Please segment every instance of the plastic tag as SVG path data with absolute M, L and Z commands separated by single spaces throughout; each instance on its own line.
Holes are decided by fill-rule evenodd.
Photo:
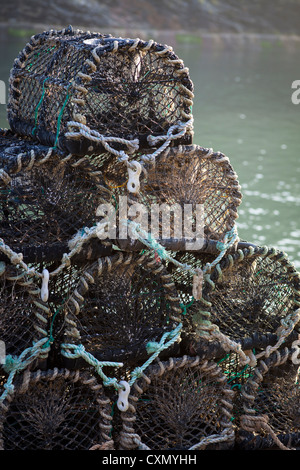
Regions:
M 119 397 L 117 402 L 117 406 L 120 411 L 127 411 L 128 407 L 129 407 L 128 398 L 130 391 L 130 385 L 125 381 L 120 381 L 120 383 L 118 383 L 124 387 L 124 389 L 119 389 Z
M 139 192 L 140 184 L 139 177 L 141 173 L 142 169 L 141 164 L 133 160 L 130 164 L 135 166 L 135 169 L 133 169 L 128 166 L 128 174 L 129 176 L 127 186 L 128 191 L 132 193 L 137 193 Z
M 49 278 L 49 271 L 46 269 L 44 269 L 42 273 L 42 282 L 41 293 L 41 297 L 42 301 L 47 302 L 49 294 L 48 288 Z

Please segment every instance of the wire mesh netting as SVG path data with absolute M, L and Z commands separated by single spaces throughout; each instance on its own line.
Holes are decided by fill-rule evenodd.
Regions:
M 47 336 L 48 332 L 48 317 L 49 312 L 43 311 L 38 312 L 37 304 L 39 303 L 39 289 L 32 278 L 23 273 L 12 266 L 5 266 L 0 275 L 0 338 L 5 344 L 5 351 L 7 355 L 18 356 L 25 350 L 31 347 L 34 343 Z
M 222 240 L 225 234 L 232 229 L 238 216 L 238 210 L 242 197 L 237 176 L 232 167 L 228 158 L 224 154 L 196 145 L 170 148 L 158 157 L 154 165 L 150 167 L 145 178 L 141 180 L 138 201 L 144 205 L 149 211 L 161 210 L 164 216 L 164 207 L 166 212 L 165 216 L 169 217 L 169 206 L 173 212 L 174 220 L 165 225 L 166 235 L 153 225 L 152 232 L 159 238 L 205 238 L 217 240 Z M 195 246 L 194 251 L 200 250 L 201 246 Z
M 213 268 L 203 287 L 203 294 L 202 307 L 193 319 L 197 328 L 208 334 L 212 333 L 212 339 L 216 329 L 229 338 L 243 345 L 247 349 L 257 348 L 257 352 L 265 350 L 270 344 L 266 339 L 272 339 L 272 333 L 278 341 L 285 320 L 297 310 L 299 305 L 299 274 L 285 254 L 273 248 L 258 247 L 256 248 L 246 248 L 225 256 L 218 265 Z M 249 348 L 250 341 L 246 339 L 252 339 L 252 344 Z
M 241 396 L 242 413 L 239 418 L 239 430 L 237 434 L 237 439 L 241 449 L 250 450 L 259 450 L 263 449 L 276 450 L 290 450 L 294 448 L 299 448 L 300 436 L 300 423 L 299 408 L 300 392 L 298 376 L 299 359 L 291 361 L 296 349 L 285 348 L 275 352 L 259 363 L 241 389 Z
M 62 159 L 55 153 L 48 152 L 47 156 L 29 152 L 30 160 L 22 158 L 22 148 L 20 153 L 6 156 L 2 158 L 4 176 L 0 182 L 1 224 L 1 237 L 8 246 L 18 252 L 30 247 L 40 248 L 40 252 L 36 254 L 38 260 L 47 255 L 47 250 L 54 260 L 61 257 L 63 252 L 68 251 L 68 242 L 78 231 L 86 226 L 93 226 L 97 221 L 96 213 L 99 204 L 106 200 L 108 192 L 100 176 L 95 173 L 86 160 L 82 161 L 70 158 Z
M 127 188 L 129 177 L 126 167 L 119 160 L 111 160 L 108 164 L 101 166 L 105 181 L 116 201 L 125 196 L 128 198 L 128 215 L 132 218 L 136 217 L 137 208 L 139 208 L 141 224 L 148 229 L 151 225 L 151 233 L 155 238 L 168 239 L 200 239 L 222 240 L 225 234 L 233 228 L 238 217 L 238 209 L 241 203 L 242 197 L 237 176 L 232 167 L 228 158 L 224 154 L 194 145 L 169 148 L 156 157 L 155 164 L 151 162 L 144 166 L 145 171 L 140 174 L 138 188 L 128 196 Z M 92 165 L 100 167 L 101 163 L 97 163 L 99 157 L 93 157 Z M 136 153 L 134 157 L 136 162 L 141 162 L 142 155 Z M 194 251 L 199 250 L 201 247 L 200 242 L 192 247 Z
M 90 374 L 55 369 L 44 372 L 25 372 L 15 380 L 13 393 L 1 404 L 0 425 L 0 447 L 4 450 L 88 450 L 96 446 L 103 449 L 112 449 L 113 445 L 109 435 L 111 431 L 111 409 L 109 401 L 104 395 L 102 385 Z
M 118 360 L 128 365 L 140 362 L 149 356 L 146 348 L 148 343 L 159 341 L 164 334 L 171 331 L 180 321 L 180 315 L 181 311 L 175 287 L 164 267 L 149 255 L 131 254 L 124 255 L 120 253 L 110 257 L 100 259 L 86 269 L 68 301 L 66 308 L 66 328 L 64 336 L 64 343 L 75 342 L 83 345 L 93 356 L 110 361 Z
M 127 412 L 123 414 L 124 428 L 121 434 L 121 445 L 123 449 L 132 449 L 142 445 L 144 449 L 159 450 L 171 450 L 206 448 L 215 449 L 219 448 L 228 449 L 232 446 L 234 433 L 231 421 L 232 399 L 234 394 L 226 384 L 226 378 L 214 362 L 200 362 L 198 357 L 191 358 L 187 357 L 181 358 L 171 358 L 166 362 L 162 362 L 147 369 L 143 378 L 138 381 L 132 390 L 130 398 L 131 406 Z

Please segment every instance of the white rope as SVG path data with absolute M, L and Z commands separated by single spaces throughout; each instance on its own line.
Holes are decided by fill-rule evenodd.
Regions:
M 101 134 L 95 130 L 92 130 L 87 126 L 81 122 L 73 121 L 68 122 L 68 127 L 77 129 L 77 131 L 69 131 L 64 135 L 68 138 L 77 138 L 81 136 L 93 141 L 100 142 L 104 147 L 108 151 L 119 157 L 121 161 L 128 160 L 128 156 L 123 150 L 119 151 L 115 149 L 108 144 L 113 143 L 119 143 L 128 147 L 130 153 L 139 150 L 139 143 L 138 139 L 130 140 L 125 139 L 117 137 L 112 137 L 105 136 Z
M 115 155 L 119 158 L 119 161 L 126 163 L 128 170 L 129 178 L 127 188 L 129 192 L 138 193 L 140 188 L 139 179 L 142 169 L 141 164 L 135 160 L 129 161 L 129 154 L 139 150 L 139 139 L 129 140 L 112 136 L 108 137 L 101 134 L 95 130 L 92 130 L 82 122 L 71 121 L 67 123 L 70 130 L 64 135 L 68 138 L 74 138 L 83 137 L 91 141 L 100 142 L 107 151 Z M 147 139 L 150 146 L 154 146 L 160 142 L 163 141 L 162 145 L 151 154 L 143 154 L 141 157 L 142 165 L 147 162 L 154 163 L 157 156 L 163 152 L 168 147 L 172 141 L 184 136 L 189 128 L 193 129 L 193 117 L 192 117 L 185 123 L 180 121 L 176 124 L 171 126 L 165 135 L 157 136 L 153 136 L 149 135 Z M 110 145 L 113 143 L 119 143 L 126 146 L 128 148 L 128 154 L 123 150 L 117 150 Z

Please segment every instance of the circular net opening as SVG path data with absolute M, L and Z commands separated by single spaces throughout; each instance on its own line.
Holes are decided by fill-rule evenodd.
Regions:
M 15 382 L 15 391 L 10 400 L 4 403 L 0 411 L 1 429 L 1 441 L 3 450 L 88 450 L 94 446 L 107 446 L 110 442 L 109 432 L 111 427 L 110 404 L 103 394 L 102 388 L 92 376 L 87 376 L 74 372 L 53 370 L 43 373 L 39 371 L 29 376 L 27 372 Z
M 143 445 L 152 450 L 187 450 L 196 447 L 216 448 L 220 445 L 229 448 L 232 443 L 232 426 L 230 421 L 232 393 L 227 387 L 222 373 L 215 363 L 211 362 L 200 363 L 198 358 L 186 358 L 171 359 L 167 362 L 160 363 L 149 367 L 145 372 L 146 377 L 139 380 L 132 390 L 130 400 L 133 411 L 123 413 L 124 428 L 121 441 L 125 448 L 133 448 L 136 437 Z M 212 439 L 217 436 L 224 439 L 222 443 L 214 444 Z M 128 426 L 132 426 L 129 433 Z
M 192 248 L 199 251 L 202 247 L 200 242 L 204 239 L 221 240 L 227 232 L 233 228 L 237 215 L 238 208 L 241 202 L 240 188 L 237 177 L 228 159 L 225 155 L 194 145 L 171 148 L 156 158 L 155 165 L 149 165 L 146 176 L 141 178 L 139 194 L 136 200 L 144 206 L 151 216 L 151 232 L 154 238 L 168 238 L 192 240 L 199 239 L 199 243 Z
M 147 342 L 159 341 L 165 332 L 171 331 L 179 320 L 178 316 L 180 312 L 177 295 L 173 285 L 169 285 L 170 279 L 163 267 L 150 257 L 137 255 L 116 255 L 113 257 L 100 259 L 87 270 L 68 303 L 66 320 L 67 324 L 65 343 L 72 339 L 71 329 L 67 330 L 69 321 L 71 326 L 75 323 L 80 336 L 79 340 L 91 354 L 102 359 L 117 359 L 137 362 L 142 356 L 148 357 L 146 350 Z
M 236 341 L 254 336 L 258 337 L 269 334 L 275 334 L 285 318 L 296 309 L 299 298 L 299 276 L 293 264 L 289 262 L 285 254 L 270 248 L 256 248 L 252 250 L 245 248 L 223 258 L 217 267 L 213 269 L 210 275 L 210 282 L 205 282 L 203 290 L 203 297 L 209 304 L 205 302 L 206 315 L 205 319 L 218 326 L 220 332 Z M 196 326 L 199 318 L 200 330 L 203 317 L 200 311 L 194 318 Z

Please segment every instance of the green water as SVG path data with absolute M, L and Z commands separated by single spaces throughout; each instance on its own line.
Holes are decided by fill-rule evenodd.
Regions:
M 206 38 L 201 41 L 174 44 L 175 51 L 190 69 L 190 74 L 195 86 L 195 96 L 193 109 L 195 132 L 194 143 L 225 153 L 229 158 L 237 174 L 242 188 L 243 200 L 239 210 L 238 227 L 240 239 L 283 249 L 295 264 L 300 269 L 300 105 L 293 104 L 291 98 L 292 92 L 291 85 L 294 80 L 300 80 L 300 42 L 249 38 L 242 41 Z M 14 37 L 7 41 L 3 38 L 1 49 L 0 79 L 7 82 L 10 69 L 14 59 L 25 44 L 28 38 L 20 38 Z M 5 106 L 0 104 L 0 127 L 7 127 Z M 160 37 L 153 37 L 159 42 Z

